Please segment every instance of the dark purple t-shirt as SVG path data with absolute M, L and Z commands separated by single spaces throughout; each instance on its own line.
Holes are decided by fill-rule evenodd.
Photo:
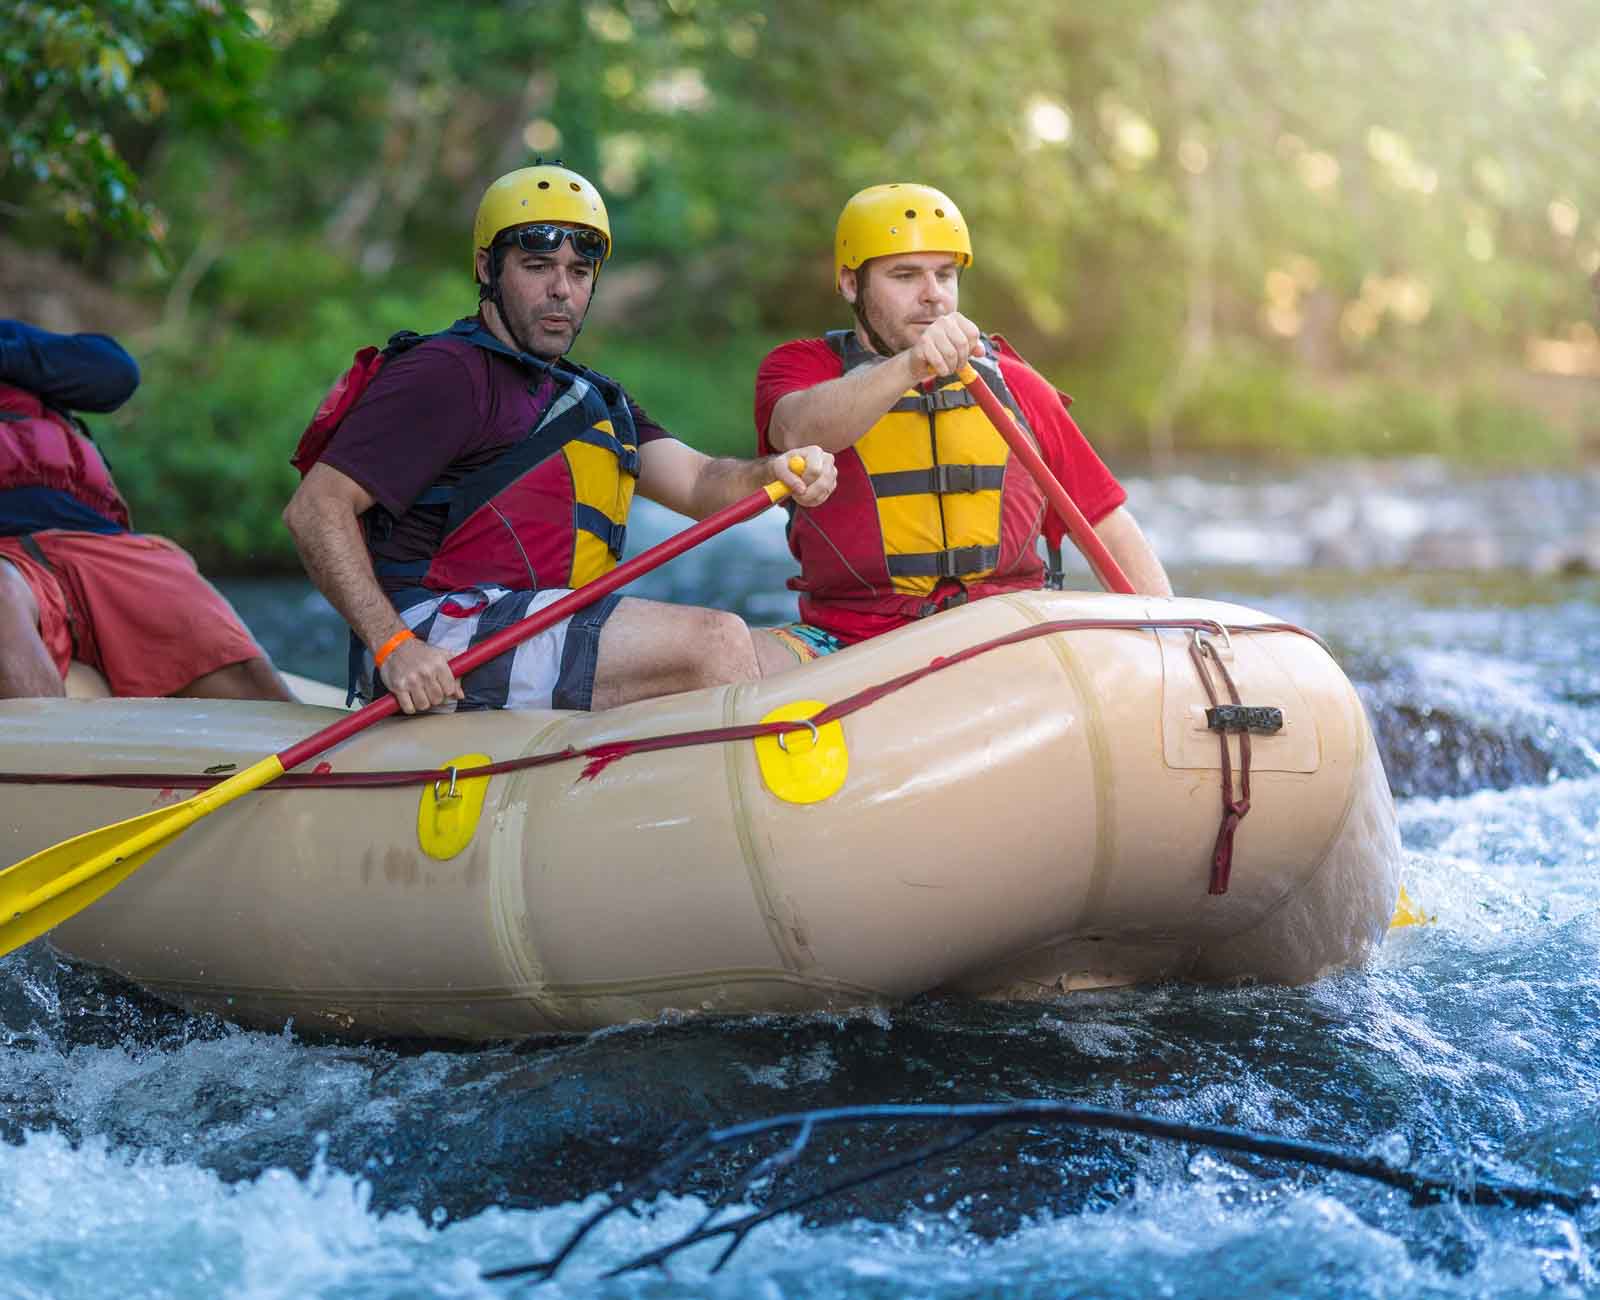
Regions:
M 535 427 L 556 394 L 553 380 L 534 380 L 514 361 L 456 337 L 430 339 L 388 360 L 337 431 L 321 459 L 359 484 L 396 520 L 388 538 L 372 541 L 375 558 L 399 564 L 431 558 L 439 546 L 443 523 L 438 511 L 409 509 L 418 496 L 435 483 L 452 485 L 495 459 L 505 447 L 522 439 Z M 639 445 L 670 435 L 628 397 Z M 409 583 L 384 582 L 386 590 Z

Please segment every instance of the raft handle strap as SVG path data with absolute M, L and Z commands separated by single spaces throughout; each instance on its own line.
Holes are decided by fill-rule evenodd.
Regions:
M 1222 818 L 1213 852 L 1208 894 L 1221 895 L 1228 891 L 1235 833 L 1239 824 L 1250 809 L 1250 736 L 1247 730 L 1238 731 L 1240 754 L 1240 792 L 1237 800 L 1233 795 L 1232 763 L 1226 730 L 1218 730 L 1221 759 L 1221 784 Z M 1191 636 L 1190 652 L 1213 712 L 1219 708 L 1219 699 L 1211 678 L 1207 660 L 1214 664 L 1226 687 L 1232 705 L 1237 709 L 1242 707 L 1240 696 L 1221 656 L 1206 631 L 1196 629 Z

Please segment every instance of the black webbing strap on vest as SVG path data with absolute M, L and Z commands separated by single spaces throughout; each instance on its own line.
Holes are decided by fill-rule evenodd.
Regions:
M 888 572 L 895 577 L 922 577 L 957 578 L 993 569 L 998 562 L 1000 549 L 997 545 L 960 547 L 936 552 L 894 555 L 887 556 Z
M 929 469 L 887 472 L 869 476 L 876 497 L 940 493 L 971 493 L 1002 489 L 1005 473 L 1004 465 L 939 464 Z
M 580 502 L 573 506 L 574 523 L 576 527 L 597 537 L 606 544 L 614 559 L 621 560 L 625 548 L 626 525 L 616 523 L 596 507 Z
M 888 409 L 892 412 L 936 413 L 976 406 L 976 398 L 963 386 L 937 388 L 932 391 L 901 397 Z
M 1066 576 L 1064 570 L 1062 550 L 1059 544 L 1046 540 L 1047 568 L 1045 578 L 1045 588 L 1053 590 L 1067 590 Z

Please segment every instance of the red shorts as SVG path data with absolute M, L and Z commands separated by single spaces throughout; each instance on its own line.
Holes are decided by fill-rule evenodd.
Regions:
M 18 537 L 0 537 L 0 559 L 14 564 L 30 587 L 39 606 L 41 637 L 63 679 L 73 658 L 101 671 L 116 696 L 168 696 L 211 671 L 264 655 L 224 597 L 200 575 L 190 555 L 166 538 L 138 533 L 106 534 L 51 530 L 30 535 L 49 563 L 42 567 Z

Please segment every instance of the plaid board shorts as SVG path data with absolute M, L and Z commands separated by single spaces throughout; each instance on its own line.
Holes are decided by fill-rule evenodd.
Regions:
M 795 655 L 799 662 L 806 663 L 844 648 L 843 642 L 833 634 L 813 625 L 797 622 L 763 629 L 776 638 Z
M 591 707 L 602 627 L 622 597 L 614 592 L 469 673 L 462 681 L 464 700 L 448 701 L 433 712 L 469 711 L 496 708 L 550 708 L 588 711 Z M 401 618 L 418 638 L 454 657 L 571 593 L 569 589 L 513 590 L 491 585 L 431 596 L 400 609 Z M 375 672 L 371 650 L 363 647 L 352 687 L 354 698 L 364 703 L 374 698 Z

